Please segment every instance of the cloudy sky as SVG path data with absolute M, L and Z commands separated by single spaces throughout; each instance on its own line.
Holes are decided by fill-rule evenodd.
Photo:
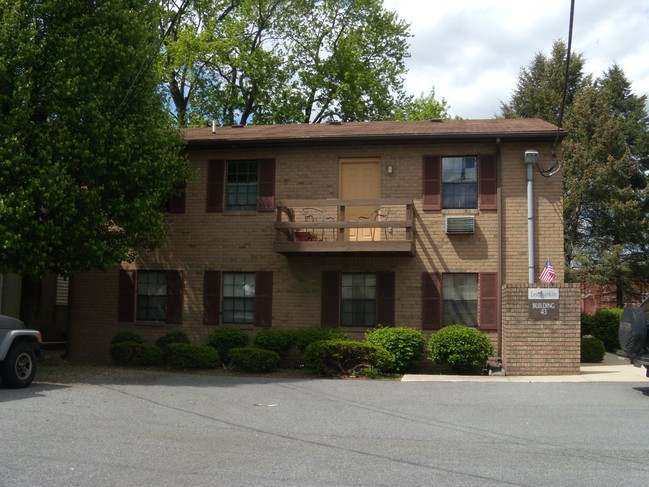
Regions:
M 411 24 L 410 57 L 407 62 L 406 90 L 412 95 L 428 94 L 434 86 L 437 100 L 446 99 L 452 116 L 474 119 L 491 118 L 500 111 L 500 101 L 508 102 L 516 85 L 521 67 L 527 67 L 537 52 L 550 53 L 553 42 L 558 39 L 568 40 L 570 8 L 570 0 L 384 0 L 384 9 L 397 12 L 400 18 Z M 597 76 L 615 63 L 621 66 L 632 85 L 633 92 L 638 95 L 649 94 L 649 0 L 575 0 L 572 50 L 583 54 L 586 59 L 585 73 Z

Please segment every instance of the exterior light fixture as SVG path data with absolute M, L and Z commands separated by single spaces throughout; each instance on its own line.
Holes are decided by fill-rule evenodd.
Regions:
M 524 157 L 524 162 L 527 164 L 540 164 L 540 158 L 539 153 L 537 150 L 531 149 L 527 149 L 529 150 L 525 150 Z

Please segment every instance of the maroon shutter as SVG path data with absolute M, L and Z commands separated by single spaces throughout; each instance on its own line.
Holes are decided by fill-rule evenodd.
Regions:
M 176 270 L 168 270 L 166 273 L 167 286 L 166 307 L 166 323 L 181 324 L 182 322 L 183 294 L 183 275 L 182 271 Z
M 497 209 L 497 181 L 496 158 L 494 155 L 483 155 L 478 157 L 479 194 L 479 208 L 482 210 L 493 210 Z
M 225 160 L 208 160 L 207 185 L 206 208 L 206 212 L 222 212 L 224 207 L 224 191 L 225 169 Z
M 204 305 L 203 318 L 203 323 L 207 325 L 220 325 L 221 287 L 221 271 L 206 270 L 204 273 L 204 280 L 203 301 Z
M 255 294 L 254 317 L 254 326 L 272 326 L 272 302 L 273 272 L 257 272 L 255 275 Z
M 381 273 L 377 273 L 377 325 L 388 326 L 394 326 L 395 322 L 395 272 L 383 272 Z
M 479 275 L 480 282 L 479 286 L 480 305 L 479 329 L 492 330 L 497 329 L 498 313 L 498 274 L 494 272 L 484 272 Z
M 441 210 L 441 158 L 438 156 L 431 155 L 423 157 L 423 210 Z
M 180 214 L 185 213 L 186 205 L 186 184 L 184 183 L 178 186 L 174 189 L 180 192 L 170 197 L 167 202 L 167 213 L 173 213 Z
M 135 319 L 135 304 L 136 282 L 136 271 L 120 269 L 119 273 L 118 308 L 118 320 L 124 322 L 133 322 Z
M 429 330 L 436 330 L 440 329 L 441 323 L 441 306 L 442 302 L 441 281 L 441 273 L 422 273 L 422 329 Z
M 321 317 L 321 326 L 336 327 L 340 325 L 340 274 L 337 272 L 329 272 L 322 272 Z
M 259 164 L 258 202 L 258 212 L 270 212 L 275 210 L 275 160 L 276 159 L 260 159 Z

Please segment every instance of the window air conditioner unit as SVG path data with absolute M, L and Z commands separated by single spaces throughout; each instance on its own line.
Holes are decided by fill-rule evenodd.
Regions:
M 475 220 L 474 216 L 446 216 L 445 225 L 445 232 L 448 234 L 471 234 L 475 233 Z

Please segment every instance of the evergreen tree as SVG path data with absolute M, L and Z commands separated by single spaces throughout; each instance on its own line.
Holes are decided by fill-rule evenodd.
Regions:
M 564 119 L 566 135 L 559 156 L 563 163 L 564 193 L 564 244 L 566 279 L 617 285 L 617 305 L 622 307 L 625 296 L 633 295 L 638 285 L 649 282 L 649 264 L 646 257 L 649 246 L 649 200 L 647 192 L 649 161 L 649 120 L 646 110 L 647 97 L 635 95 L 621 68 L 615 64 L 594 82 L 592 75 L 583 75 L 583 56 L 572 54 Z M 502 117 L 537 117 L 556 124 L 559 120 L 564 81 L 566 46 L 560 41 L 554 44 L 550 58 L 538 53 L 529 67 L 521 69 L 518 84 L 510 102 L 501 104 Z
M 614 283 L 617 289 L 617 305 L 622 307 L 625 296 L 634 297 L 637 286 L 649 282 L 647 252 L 649 248 L 649 223 L 647 216 L 649 209 L 646 169 L 647 158 L 644 149 L 648 132 L 645 98 L 633 95 L 628 82 L 619 68 L 614 66 L 590 88 L 576 98 L 566 124 L 569 136 L 562 145 L 565 191 L 564 197 L 565 249 L 568 275 L 575 279 L 605 284 Z
M 509 103 L 501 103 L 501 117 L 506 118 L 538 118 L 558 125 L 560 115 L 564 89 L 565 65 L 567 50 L 566 44 L 559 40 L 554 42 L 550 57 L 539 51 L 528 67 L 521 68 L 516 88 Z M 587 86 L 592 83 L 591 77 L 583 75 L 584 60 L 583 53 L 571 53 L 566 100 L 566 106 L 570 107 L 575 96 Z

